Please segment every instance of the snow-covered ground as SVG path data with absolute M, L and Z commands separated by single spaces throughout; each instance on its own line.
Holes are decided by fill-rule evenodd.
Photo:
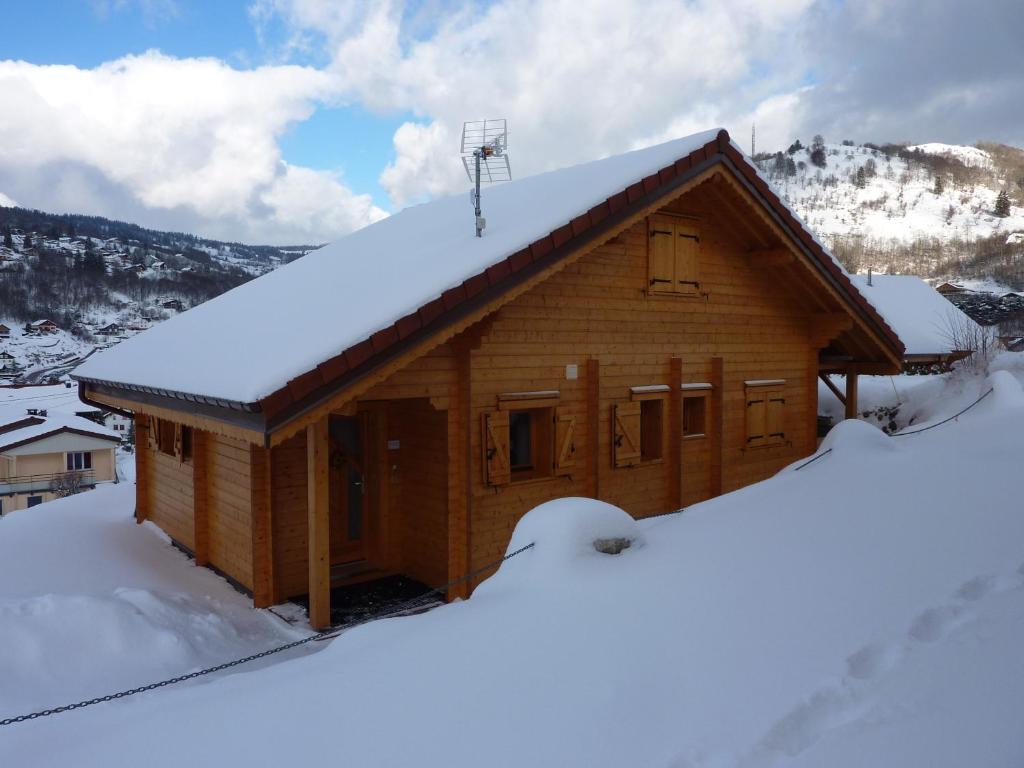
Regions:
M 0 765 L 205 765 L 652 766 L 671 768 L 754 766 L 1004 766 L 1024 764 L 1024 519 L 1017 479 L 1024 447 L 1024 355 L 997 358 L 992 376 L 909 377 L 864 385 L 862 396 L 884 400 L 882 383 L 906 399 L 917 429 L 956 412 L 991 386 L 995 392 L 957 420 L 915 436 L 888 437 L 861 421 L 842 422 L 821 447 L 832 451 L 811 464 L 673 515 L 639 523 L 594 501 L 562 501 L 528 514 L 517 527 L 510 550 L 533 541 L 537 546 L 509 561 L 469 599 L 417 616 L 374 622 L 279 663 L 2 729 Z M 252 610 L 214 575 L 192 567 L 153 530 L 130 523 L 131 487 L 124 485 L 11 515 L 0 521 L 0 591 L 4 596 L 0 716 L 142 682 L 291 638 L 295 632 Z M 591 542 L 611 537 L 633 540 L 620 555 L 600 554 Z

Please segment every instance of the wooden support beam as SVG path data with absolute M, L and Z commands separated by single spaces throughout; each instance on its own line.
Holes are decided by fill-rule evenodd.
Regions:
M 846 396 L 831 380 L 827 374 L 823 372 L 818 374 L 821 381 L 823 381 L 830 390 L 845 407 L 846 401 Z
M 585 377 L 586 393 L 586 437 L 588 448 L 586 452 L 586 469 L 588 484 L 588 494 L 595 499 L 600 499 L 600 433 L 599 429 L 600 415 L 600 361 L 596 358 L 589 358 L 586 363 Z
M 722 357 L 713 357 L 711 361 L 711 381 L 712 387 L 710 401 L 710 432 L 709 436 L 711 453 L 709 469 L 710 477 L 710 495 L 714 497 L 722 494 L 723 484 L 723 478 L 724 414 L 724 363 Z
M 747 256 L 749 264 L 753 267 L 766 269 L 784 267 L 794 264 L 796 260 L 795 254 L 791 251 L 785 248 L 770 248 L 751 251 L 748 251 Z
M 209 452 L 210 434 L 203 430 L 193 430 L 192 441 L 193 483 L 193 523 L 194 553 L 196 565 L 205 566 L 209 561 L 209 494 L 208 490 L 209 474 Z
M 136 466 L 136 501 L 135 514 L 136 522 L 141 524 L 148 518 L 150 509 L 150 491 L 149 468 L 151 460 L 149 445 L 149 416 L 144 414 L 136 413 L 134 419 Z
M 858 409 L 858 367 L 854 365 L 847 366 L 846 376 L 845 419 L 852 419 L 857 417 Z
M 328 420 L 326 416 L 306 427 L 308 544 L 308 563 L 309 621 L 313 630 L 322 630 L 330 625 L 329 473 Z
M 683 501 L 683 475 L 682 426 L 682 358 L 673 356 L 670 360 L 668 413 L 669 425 L 669 449 L 668 453 L 669 469 L 668 495 L 666 511 L 682 509 Z
M 255 608 L 269 607 L 277 602 L 275 586 L 272 537 L 271 468 L 271 450 L 258 446 L 250 446 L 250 506 L 252 517 L 252 545 L 253 599 Z
M 456 372 L 449 391 L 447 417 L 447 459 L 448 559 L 448 580 L 455 580 L 467 574 L 471 569 L 471 521 L 470 516 L 471 494 L 471 434 L 470 430 L 471 386 L 471 340 L 461 337 L 453 342 Z M 472 585 L 464 582 L 450 588 L 447 599 L 468 597 Z

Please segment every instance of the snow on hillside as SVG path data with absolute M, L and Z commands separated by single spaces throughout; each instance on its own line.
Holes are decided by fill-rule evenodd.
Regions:
M 50 334 L 29 334 L 17 322 L 0 318 L 11 330 L 9 339 L 0 340 L 0 354 L 7 353 L 14 360 L 0 359 L 0 380 L 15 378 L 20 382 L 37 383 L 52 376 L 58 376 L 73 368 L 94 351 L 94 345 L 81 340 L 63 330 Z
M 965 375 L 918 378 L 936 383 L 916 428 L 935 423 L 992 385 L 994 393 L 954 422 L 920 434 L 892 438 L 859 421 L 843 422 L 827 437 L 818 461 L 676 514 L 638 523 L 600 503 L 563 499 L 522 518 L 509 549 L 534 541 L 535 547 L 507 562 L 468 599 L 418 616 L 380 621 L 355 629 L 301 657 L 7 728 L 0 739 L 0 764 L 41 766 L 184 765 L 290 765 L 306 764 L 492 766 L 885 766 L 1008 766 L 1024 762 L 1024 525 L 1016 479 L 1024 446 L 1024 356 L 1005 354 L 990 379 Z M 210 656 L 240 654 L 275 634 L 258 611 L 244 632 L 243 610 L 214 576 L 189 566 L 150 531 L 130 523 L 131 495 L 122 486 L 0 519 L 0 582 L 11 619 L 0 623 L 16 681 L 41 676 L 40 690 L 19 681 L 7 695 L 0 716 L 31 708 L 37 701 L 148 680 L 161 664 L 168 674 L 193 668 L 203 647 Z M 596 552 L 592 541 L 613 536 L 633 540 L 618 556 Z M 48 593 L 61 596 L 71 621 L 47 624 Z M 86 568 L 83 554 L 104 543 L 114 541 Z M 96 600 L 73 611 L 75 594 Z
M 11 198 L 4 194 L 0 192 L 0 207 L 17 207 L 18 204 Z
M 1010 217 L 1000 218 L 994 214 L 995 201 L 1000 187 L 993 182 L 946 182 L 943 189 L 936 195 L 934 175 L 926 167 L 912 165 L 898 155 L 886 156 L 883 152 L 868 147 L 825 144 L 827 166 L 821 169 L 811 163 L 806 148 L 794 153 L 795 176 L 768 174 L 784 197 L 819 236 L 832 246 L 837 237 L 863 237 L 870 247 L 895 242 L 906 244 L 920 238 L 973 240 L 1003 232 L 1010 233 L 1024 229 L 1024 208 L 1013 206 Z M 988 167 L 991 163 L 986 152 L 976 148 L 929 144 L 919 146 L 924 153 L 948 155 L 973 166 Z M 867 168 L 861 188 L 856 183 L 858 169 Z M 775 158 L 760 161 L 762 169 L 770 169 Z
M 922 144 L 908 146 L 907 149 L 911 151 L 920 151 L 924 153 L 938 155 L 953 158 L 968 166 L 983 168 L 992 168 L 992 158 L 987 151 L 974 147 L 947 144 L 936 142 Z

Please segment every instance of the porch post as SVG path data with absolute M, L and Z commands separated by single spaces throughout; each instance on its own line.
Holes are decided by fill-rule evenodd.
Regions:
M 846 371 L 845 413 L 845 419 L 853 419 L 857 417 L 858 409 L 858 373 L 856 365 L 848 365 Z
M 273 554 L 272 520 L 271 459 L 271 449 L 251 444 L 250 449 L 251 483 L 250 488 L 250 505 L 252 517 L 252 548 L 253 592 L 254 606 L 258 608 L 268 607 L 276 602 Z
M 311 627 L 317 631 L 330 626 L 329 497 L 328 487 L 329 475 L 328 421 L 325 417 L 306 427 L 307 483 L 309 620 Z
M 135 439 L 136 475 L 136 502 L 135 513 L 136 523 L 143 523 L 149 515 L 149 465 L 150 461 L 149 448 L 149 417 L 136 412 L 134 416 Z
M 447 413 L 447 442 L 448 464 L 447 476 L 448 536 L 448 579 L 453 580 L 463 577 L 470 569 L 471 530 L 470 525 L 471 491 L 470 378 L 470 347 L 466 339 L 460 339 L 454 344 L 456 373 L 449 390 L 449 405 Z M 448 593 L 448 599 L 468 597 L 471 585 L 464 582 L 452 587 Z
M 669 422 L 669 447 L 668 456 L 670 464 L 668 497 L 666 511 L 678 510 L 683 507 L 683 471 L 682 424 L 682 357 L 672 357 L 670 360 L 668 416 Z
M 712 357 L 711 362 L 711 379 L 712 389 L 710 395 L 710 443 L 711 453 L 709 470 L 710 478 L 710 496 L 715 497 L 721 495 L 723 487 L 724 408 L 724 360 L 720 357 Z

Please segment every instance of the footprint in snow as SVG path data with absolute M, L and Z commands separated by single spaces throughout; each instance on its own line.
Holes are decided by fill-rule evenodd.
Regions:
M 847 657 L 847 676 L 860 680 L 867 680 L 891 670 L 898 662 L 902 652 L 897 646 L 879 643 L 872 643 Z
M 911 638 L 920 642 L 929 643 L 937 641 L 953 628 L 966 620 L 961 608 L 952 605 L 948 605 L 924 610 L 912 623 L 908 633 Z

